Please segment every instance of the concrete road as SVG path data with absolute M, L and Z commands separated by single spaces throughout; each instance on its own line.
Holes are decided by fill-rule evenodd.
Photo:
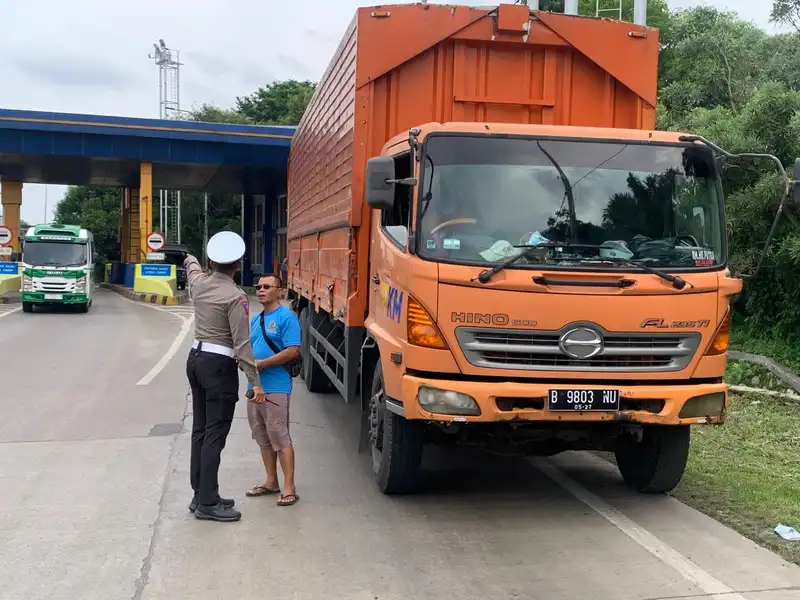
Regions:
M 432 452 L 426 459 L 426 493 L 415 497 L 384 497 L 374 487 L 365 456 L 356 454 L 358 417 L 337 395 L 311 396 L 299 381 L 293 401 L 292 433 L 297 447 L 299 504 L 284 509 L 275 505 L 275 497 L 247 499 L 243 492 L 264 478 L 241 404 L 223 457 L 222 492 L 235 498 L 245 517 L 235 525 L 196 521 L 187 510 L 190 413 L 183 367 L 191 332 L 191 310 L 142 306 L 109 292 L 99 291 L 90 314 L 0 312 L 0 415 L 0 599 L 130 600 L 303 599 L 409 600 L 516 598 L 558 600 L 682 599 L 749 600 L 800 600 L 800 570 L 713 521 L 667 497 L 646 497 L 627 492 L 612 466 L 587 454 L 569 453 L 552 460 L 499 460 L 479 454 Z

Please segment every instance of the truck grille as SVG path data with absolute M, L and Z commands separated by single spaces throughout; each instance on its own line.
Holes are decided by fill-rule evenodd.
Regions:
M 56 293 L 69 291 L 74 289 L 74 280 L 54 279 L 42 278 L 44 279 L 34 280 L 34 290 L 39 291 Z
M 460 346 L 469 362 L 477 367 L 547 371 L 587 371 L 654 372 L 674 371 L 683 369 L 690 363 L 700 344 L 701 337 L 697 332 L 655 334 L 651 333 L 611 333 L 594 324 L 571 324 L 557 331 L 502 330 L 485 328 L 459 327 L 455 333 Z M 568 334 L 576 345 L 567 345 L 566 349 L 595 354 L 581 358 L 569 354 L 565 349 L 563 341 Z

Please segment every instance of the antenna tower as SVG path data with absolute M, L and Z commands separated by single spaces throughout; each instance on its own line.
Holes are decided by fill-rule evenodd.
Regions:
M 159 39 L 157 44 L 153 44 L 154 54 L 149 56 L 159 68 L 159 119 L 181 119 L 180 98 L 180 70 L 181 64 L 178 50 L 167 47 L 163 39 Z M 181 217 L 180 212 L 181 204 L 180 191 L 159 189 L 159 195 L 160 201 L 159 224 L 166 241 L 172 243 L 181 243 Z

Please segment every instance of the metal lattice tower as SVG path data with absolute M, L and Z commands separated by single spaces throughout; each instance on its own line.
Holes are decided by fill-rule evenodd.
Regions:
M 159 43 L 154 45 L 154 55 L 149 55 L 150 59 L 154 60 L 159 69 L 159 115 L 160 119 L 180 118 L 180 69 L 179 50 L 167 48 L 163 39 L 159 39 Z
M 599 17 L 603 16 L 623 21 L 624 0 L 596 0 L 596 12 L 594 16 Z M 647 17 L 647 0 L 634 0 L 634 7 L 633 22 L 640 25 L 646 25 Z
M 609 0 L 596 0 L 596 12 L 595 16 L 599 17 L 603 16 L 617 19 L 621 21 L 623 16 L 623 0 L 619 0 L 617 5 Z M 603 8 L 600 8 L 602 4 Z
M 181 119 L 180 98 L 180 68 L 179 51 L 167 47 L 163 39 L 159 39 L 159 43 L 154 45 L 154 55 L 149 55 L 159 68 L 159 119 Z M 180 191 L 172 190 L 160 190 L 159 226 L 167 242 L 181 244 L 181 198 Z

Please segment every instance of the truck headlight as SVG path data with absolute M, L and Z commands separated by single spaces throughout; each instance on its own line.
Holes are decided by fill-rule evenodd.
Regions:
M 27 275 L 22 275 L 22 291 L 27 292 L 33 291 L 33 281 L 31 277 Z
M 480 408 L 474 398 L 466 394 L 424 386 L 419 388 L 417 398 L 420 406 L 429 412 L 440 414 L 456 415 L 479 416 L 481 412 Z
M 75 292 L 78 293 L 85 293 L 86 289 L 86 277 L 82 277 L 76 281 Z

